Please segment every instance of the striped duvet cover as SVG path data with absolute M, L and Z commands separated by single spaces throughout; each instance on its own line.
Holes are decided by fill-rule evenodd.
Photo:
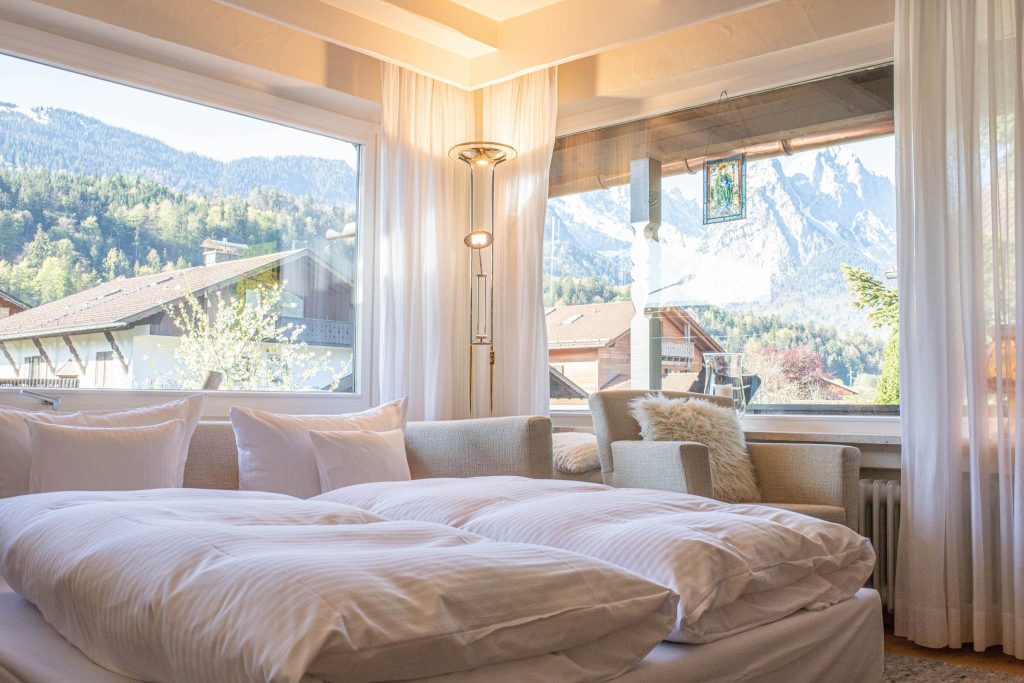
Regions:
M 846 527 L 775 508 L 744 504 L 726 504 L 697 496 L 654 490 L 617 488 L 574 481 L 529 479 L 518 477 L 481 477 L 461 479 L 428 479 L 364 484 L 339 489 L 316 497 L 361 508 L 391 519 L 442 523 L 495 540 L 521 542 L 568 550 L 612 563 L 673 589 L 681 597 L 671 640 L 686 643 L 709 642 L 768 623 L 803 609 L 822 609 L 853 596 L 871 573 L 875 557 L 869 541 Z
M 0 500 L 0 572 L 13 589 L 35 605 L 54 628 L 100 666 L 133 679 L 197 683 L 408 680 L 468 681 L 525 680 L 600 681 L 620 675 L 645 656 L 671 629 L 677 598 L 670 590 L 606 563 L 556 549 L 491 541 L 468 532 L 421 522 L 393 522 L 351 507 L 266 493 L 169 489 L 133 492 L 35 494 Z

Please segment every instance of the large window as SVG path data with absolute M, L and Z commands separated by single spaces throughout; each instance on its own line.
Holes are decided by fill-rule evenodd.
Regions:
M 560 139 L 556 149 L 546 227 L 545 284 L 553 408 L 585 405 L 587 394 L 598 389 L 636 387 L 655 375 L 663 389 L 705 391 L 705 353 L 742 352 L 743 384 L 753 412 L 892 412 L 898 402 L 895 314 L 895 154 L 892 126 L 891 67 L 881 67 Z M 704 160 L 727 157 L 746 153 L 745 218 L 704 224 Z M 636 301 L 641 301 L 647 317 L 655 319 L 637 348 Z
M 0 300 L 20 303 L 0 320 L 0 386 L 152 390 L 189 390 L 217 386 L 222 390 L 353 392 L 363 383 L 360 347 L 361 218 L 360 213 L 362 145 L 2 55 L 0 57 Z

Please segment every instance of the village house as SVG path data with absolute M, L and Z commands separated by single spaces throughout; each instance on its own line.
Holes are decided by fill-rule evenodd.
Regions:
M 19 313 L 29 308 L 29 306 L 12 295 L 0 289 L 0 319 Z
M 588 394 L 598 390 L 612 388 L 630 388 L 631 324 L 635 310 L 632 301 L 555 307 L 546 312 L 552 405 L 585 405 Z M 688 391 L 700 373 L 703 354 L 724 351 L 720 344 L 704 330 L 687 311 L 679 307 L 667 307 L 652 313 L 659 317 L 662 326 L 661 349 L 662 388 Z
M 246 247 L 209 239 L 205 245 L 204 265 L 117 280 L 12 315 L 0 316 L 0 386 L 71 387 L 133 389 L 174 389 L 175 352 L 182 335 L 167 312 L 191 294 L 200 304 L 245 295 L 258 284 L 281 284 L 282 290 L 279 324 L 302 329 L 295 342 L 305 342 L 309 349 L 329 354 L 332 368 L 351 368 L 354 342 L 353 317 L 353 282 L 307 248 L 242 258 Z M 337 379 L 325 373 L 309 381 L 309 388 L 324 389 Z M 350 371 L 334 389 L 351 390 L 352 376 Z M 6 294 L 0 305 L 8 306 Z

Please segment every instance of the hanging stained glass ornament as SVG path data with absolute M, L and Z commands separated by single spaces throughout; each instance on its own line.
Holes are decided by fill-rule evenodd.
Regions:
M 746 208 L 746 162 L 745 153 L 723 158 L 705 160 L 704 166 L 703 203 L 703 223 L 707 224 L 745 219 Z

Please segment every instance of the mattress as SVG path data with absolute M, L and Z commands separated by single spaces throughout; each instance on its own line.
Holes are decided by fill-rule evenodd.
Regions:
M 665 642 L 655 648 L 639 666 L 618 680 L 622 683 L 672 683 L 741 681 L 795 683 L 826 680 L 832 683 L 880 681 L 883 668 L 883 633 L 880 598 L 874 590 L 862 589 L 852 599 L 818 612 L 802 611 L 776 622 L 708 644 L 688 645 Z M 128 679 L 100 668 L 65 640 L 45 622 L 35 607 L 13 592 L 0 579 L 0 683 L 49 683 L 74 680 L 78 683 L 133 683 Z

